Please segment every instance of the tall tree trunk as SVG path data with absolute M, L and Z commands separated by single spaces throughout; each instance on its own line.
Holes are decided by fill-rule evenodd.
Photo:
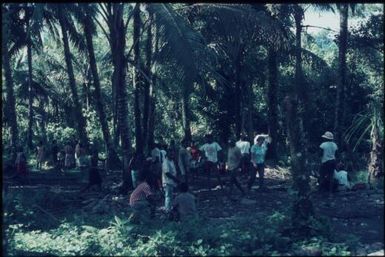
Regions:
M 302 22 L 304 14 L 302 7 L 296 5 L 294 16 L 295 17 L 296 31 L 296 40 L 295 57 L 296 61 L 295 66 L 295 78 L 297 90 L 299 101 L 299 107 L 297 111 L 301 119 L 303 128 L 302 129 L 304 142 L 308 142 L 308 120 L 307 109 L 309 109 L 304 107 L 308 105 L 308 91 L 304 79 L 302 67 L 302 43 L 301 45 Z M 304 143 L 304 153 L 306 156 L 307 150 L 307 143 Z
M 190 141 L 191 141 L 192 137 L 191 135 L 190 118 L 190 108 L 189 101 L 190 91 L 192 87 L 193 82 L 190 78 L 186 79 L 183 86 L 182 87 L 182 122 L 184 133 L 184 139 Z
M 152 81 L 150 85 L 149 95 L 150 97 L 150 106 L 147 129 L 148 134 L 147 132 L 148 145 L 150 145 L 155 142 L 154 138 L 155 122 L 155 116 L 156 96 L 156 84 L 157 80 L 155 74 L 151 73 L 151 79 Z M 157 22 L 155 22 L 154 31 L 155 42 L 154 43 L 154 55 L 157 55 L 159 50 L 159 26 Z
M 10 63 L 10 58 L 8 50 L 9 38 L 8 39 L 9 33 L 9 22 L 7 13 L 2 13 L 3 17 L 2 18 L 3 28 L 2 39 L 3 37 L 2 44 L 2 52 L 4 73 L 5 79 L 7 106 L 6 110 L 7 114 L 7 121 L 10 126 L 10 135 L 11 145 L 17 146 L 19 142 L 18 137 L 18 128 L 16 116 L 16 106 L 14 92 L 14 85 L 12 75 L 12 71 Z
M 240 45 L 238 52 L 235 62 L 235 79 L 236 77 L 235 84 L 235 102 L 236 100 L 235 109 L 235 129 L 236 137 L 239 138 L 242 131 L 242 118 L 241 114 L 242 110 L 241 108 L 242 106 L 241 101 L 242 97 L 241 78 L 241 62 L 242 48 Z
M 32 71 L 32 44 L 31 39 L 28 39 L 27 49 L 28 67 L 28 111 L 29 109 L 28 121 L 27 143 L 28 148 L 31 150 L 33 149 L 32 136 L 33 138 L 33 103 L 32 82 L 32 78 L 33 80 Z
M 301 52 L 301 24 L 303 12 L 297 9 L 295 13 L 296 27 L 296 62 L 295 77 L 296 81 L 295 85 L 294 92 L 291 96 L 287 96 L 285 100 L 287 129 L 289 142 L 291 161 L 291 171 L 293 179 L 293 187 L 297 194 L 292 207 L 292 214 L 291 218 L 293 227 L 296 233 L 306 237 L 310 235 L 312 222 L 311 218 L 314 214 L 313 206 L 309 196 L 310 192 L 309 179 L 309 172 L 305 164 L 307 152 L 305 148 L 306 143 L 303 121 L 304 116 L 302 112 L 304 109 L 305 103 L 303 83 Z
M 144 82 L 144 90 L 143 123 L 143 135 L 144 149 L 146 153 L 148 152 L 149 142 L 148 138 L 149 120 L 151 108 L 150 90 L 152 91 L 149 87 L 153 87 L 152 82 L 147 79 Z M 145 49 L 146 62 L 145 65 L 145 70 L 148 78 L 151 78 L 152 52 L 153 45 L 152 40 L 153 40 L 152 31 L 152 27 L 151 23 L 153 19 L 153 15 L 150 11 L 148 20 L 149 24 L 147 28 L 147 37 Z
M 140 74 L 138 70 L 141 66 L 140 57 L 140 31 L 141 27 L 140 10 L 140 3 L 137 3 L 134 8 L 134 15 L 133 13 L 134 25 L 133 37 L 134 47 L 134 61 L 135 65 L 134 76 L 134 104 L 135 126 L 136 150 L 138 154 L 143 154 L 143 145 L 142 124 L 141 120 L 140 99 L 140 90 L 142 86 L 142 80 Z
M 278 131 L 277 104 L 278 106 L 277 97 L 278 84 L 277 77 L 277 68 L 278 70 L 277 61 L 277 54 L 275 50 L 270 46 L 268 54 L 268 79 L 269 83 L 268 90 L 268 113 L 269 133 L 273 140 L 272 141 L 269 148 L 270 150 L 270 156 L 273 160 L 277 158 L 277 142 L 278 136 L 277 129 Z
M 302 236 L 309 236 L 311 225 L 311 218 L 314 214 L 313 206 L 309 196 L 310 191 L 309 180 L 309 173 L 306 169 L 303 151 L 303 132 L 300 125 L 301 119 L 298 115 L 298 97 L 291 97 L 287 96 L 285 100 L 286 110 L 286 118 L 289 143 L 291 160 L 291 171 L 294 183 L 293 188 L 297 191 L 297 195 L 292 207 L 292 215 L 291 217 L 293 232 Z
M 79 138 L 84 145 L 88 145 L 88 141 L 86 131 L 86 122 L 82 112 L 82 107 L 79 101 L 76 85 L 74 73 L 72 63 L 68 37 L 66 27 L 66 21 L 64 17 L 62 12 L 61 7 L 58 7 L 59 21 L 62 31 L 64 50 L 65 59 L 71 92 L 72 97 L 74 105 L 73 112 L 76 119 L 77 130 Z
M 339 9 L 340 15 L 340 24 L 339 47 L 339 58 L 338 56 L 339 63 L 337 83 L 337 91 L 335 112 L 334 131 L 336 135 L 336 141 L 339 146 L 342 142 L 342 134 L 344 123 L 344 110 L 343 110 L 345 98 L 346 71 L 346 54 L 347 48 L 348 26 L 348 4 L 341 4 Z
M 104 140 L 107 152 L 109 168 L 117 168 L 121 166 L 121 164 L 112 142 L 111 137 L 109 130 L 101 92 L 100 79 L 98 74 L 96 61 L 95 57 L 93 44 L 92 37 L 91 25 L 92 21 L 90 17 L 87 17 L 84 28 L 85 35 L 87 48 L 88 49 L 89 61 L 93 80 L 95 101 L 96 108 L 99 118 L 102 130 Z
M 368 168 L 369 172 L 369 177 L 368 181 L 371 187 L 376 187 L 378 186 L 380 181 L 379 178 L 384 176 L 383 175 L 383 142 L 380 137 L 380 134 L 378 124 L 375 119 L 374 119 L 372 128 L 370 136 L 371 142 L 371 148 L 369 166 Z
M 123 170 L 122 174 L 123 184 L 121 190 L 122 193 L 127 193 L 128 190 L 132 188 L 131 176 L 129 172 L 128 167 L 131 151 L 131 146 L 129 134 L 128 120 L 127 87 L 125 81 L 127 60 L 126 62 L 124 53 L 125 47 L 125 35 L 126 30 L 124 26 L 123 15 L 123 4 L 113 3 L 112 6 L 112 11 L 113 15 L 111 18 L 112 22 L 109 24 L 110 28 L 110 42 L 112 54 L 112 58 L 114 69 L 112 77 L 112 83 L 116 90 L 116 94 L 118 98 L 118 110 L 117 108 L 119 129 L 121 137 L 123 162 Z

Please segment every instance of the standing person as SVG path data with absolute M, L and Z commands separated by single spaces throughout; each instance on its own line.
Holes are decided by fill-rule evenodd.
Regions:
M 42 141 L 39 141 L 39 143 L 36 150 L 37 162 L 37 169 L 41 170 L 42 168 L 42 164 L 44 160 L 45 154 L 45 148 Z
M 218 165 L 218 152 L 222 150 L 221 146 L 216 142 L 214 140 L 212 134 L 210 134 L 206 136 L 206 143 L 198 149 L 201 150 L 199 151 L 205 152 L 205 156 L 206 160 L 205 165 L 206 171 L 208 175 L 208 180 L 209 188 L 211 191 L 211 174 L 213 171 L 216 175 L 222 189 L 223 189 L 223 184 L 221 180 L 217 165 Z
M 65 158 L 64 165 L 66 169 L 69 169 L 74 167 L 75 163 L 74 154 L 74 150 L 70 143 L 71 142 L 67 142 L 67 143 L 64 148 L 65 154 Z
M 60 169 L 60 170 L 65 167 L 65 152 L 64 150 L 60 150 L 58 154 L 57 155 L 58 165 L 58 169 Z
M 194 180 L 197 175 L 199 167 L 200 159 L 199 150 L 195 144 L 195 142 L 193 141 L 191 141 L 189 149 L 191 158 L 190 159 L 190 169 L 192 176 Z
M 181 141 L 181 146 L 179 147 L 178 156 L 178 163 L 179 169 L 181 173 L 182 179 L 187 183 L 188 178 L 187 178 L 190 174 L 190 161 L 191 157 L 190 154 L 187 149 L 188 143 L 185 139 Z
M 88 185 L 82 190 L 79 192 L 81 193 L 85 191 L 95 185 L 98 187 L 99 191 L 103 190 L 102 189 L 102 180 L 98 167 L 98 160 L 99 162 L 98 152 L 95 146 L 94 148 L 93 146 L 92 150 L 90 162 L 89 173 Z
M 241 150 L 236 146 L 235 141 L 236 140 L 230 139 L 228 142 L 229 146 L 228 150 L 226 166 L 227 171 L 230 173 L 230 187 L 229 191 L 230 199 L 234 199 L 232 197 L 232 193 L 233 185 L 235 185 L 241 192 L 244 197 L 245 193 L 242 187 L 237 179 L 237 173 L 240 167 L 242 155 Z
M 132 179 L 132 183 L 134 188 L 138 185 L 138 181 L 139 171 L 141 167 L 141 166 L 144 162 L 144 158 L 142 155 L 135 151 L 133 156 L 130 161 L 128 166 L 129 172 L 130 175 Z
M 23 149 L 20 145 L 17 150 L 17 154 L 15 162 L 16 172 L 15 176 L 18 177 L 26 177 L 27 173 L 27 162 L 26 157 L 24 153 Z
M 240 139 L 236 142 L 236 146 L 240 149 L 242 155 L 241 162 L 240 166 L 242 170 L 242 173 L 246 175 L 249 174 L 250 160 L 250 142 L 247 141 L 247 137 L 246 135 L 242 135 Z
M 76 145 L 75 148 L 75 158 L 76 166 L 79 167 L 80 165 L 80 160 L 79 162 L 81 148 L 82 146 L 80 140 L 79 140 Z
M 161 185 L 162 169 L 162 163 L 163 159 L 161 153 L 160 145 L 157 143 L 153 143 L 151 146 L 151 156 L 152 168 L 151 170 L 153 174 L 153 179 L 155 180 L 156 184 L 156 188 L 157 190 L 161 190 L 162 184 Z
M 176 176 L 177 176 L 177 173 L 175 165 L 175 152 L 171 150 L 170 149 L 167 153 L 162 165 L 162 180 L 165 193 L 165 204 L 164 208 L 167 213 L 171 212 L 174 189 L 178 185 L 176 184 L 180 182 L 179 181 Z
M 53 140 L 52 142 L 52 146 L 51 151 L 53 163 L 55 168 L 59 167 L 58 166 L 58 156 L 59 148 L 57 144 L 56 140 Z
M 333 177 L 336 166 L 335 154 L 338 149 L 337 145 L 334 141 L 334 137 L 332 133 L 328 131 L 326 131 L 321 137 L 325 139 L 325 143 L 324 141 L 320 146 L 323 152 L 322 155 L 321 165 L 320 170 L 320 179 L 319 184 L 321 192 L 322 191 L 327 191 L 332 192 L 333 190 Z
M 271 138 L 267 135 L 257 135 L 256 138 L 256 144 L 254 144 L 251 148 L 251 161 L 253 165 L 253 169 L 251 173 L 251 175 L 248 182 L 248 190 L 250 191 L 256 177 L 256 173 L 258 173 L 259 179 L 259 190 L 261 190 L 265 189 L 264 186 L 264 179 L 265 157 L 267 149 L 267 144 L 271 142 Z

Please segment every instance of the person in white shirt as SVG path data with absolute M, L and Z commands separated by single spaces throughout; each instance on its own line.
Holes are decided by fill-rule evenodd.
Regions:
M 250 142 L 247 141 L 247 137 L 246 135 L 242 135 L 239 141 L 236 142 L 236 146 L 240 149 L 242 155 L 241 162 L 240 166 L 243 174 L 247 175 L 249 173 L 250 163 Z
M 258 173 L 259 179 L 259 190 L 263 190 L 264 188 L 264 178 L 265 158 L 266 152 L 268 147 L 267 146 L 271 141 L 271 139 L 269 135 L 265 135 L 261 134 L 256 136 L 256 142 L 251 148 L 251 161 L 253 165 L 254 171 L 252 172 L 248 182 L 248 190 L 251 190 L 251 188 L 254 183 L 256 177 L 256 173 Z
M 166 212 L 170 212 L 172 208 L 173 195 L 175 187 L 176 187 L 179 182 L 179 181 L 176 176 L 177 174 L 175 164 L 175 152 L 170 149 L 167 153 L 163 162 L 162 167 L 162 180 L 163 186 L 165 193 L 165 204 L 164 208 Z
M 190 174 L 190 162 L 191 156 L 188 150 L 187 151 L 188 141 L 184 139 L 184 140 L 181 141 L 181 146 L 179 147 L 178 156 L 178 166 L 181 174 L 180 174 L 185 182 L 187 182 L 187 176 L 191 175 Z
M 223 189 L 223 184 L 220 177 L 219 171 L 217 166 L 218 164 L 218 152 L 222 150 L 221 146 L 216 142 L 214 141 L 213 137 L 211 134 L 207 135 L 206 134 L 206 138 L 207 142 L 199 148 L 199 150 L 205 153 L 205 169 L 208 175 L 208 183 L 210 191 L 211 189 L 211 174 L 213 171 L 216 175 L 222 189 Z
M 338 163 L 336 169 L 335 171 L 334 169 L 334 175 L 333 177 L 336 183 L 336 187 L 337 191 L 349 190 L 352 188 L 352 184 L 351 184 L 348 172 L 345 169 L 344 171 L 344 167 L 342 163 Z
M 334 138 L 333 134 L 331 132 L 327 131 L 321 137 L 325 139 L 325 143 L 324 141 L 320 146 L 320 147 L 323 151 L 320 170 L 319 185 L 320 192 L 321 191 L 327 191 L 332 192 L 333 190 L 333 176 L 336 165 L 335 154 L 338 149 L 338 148 L 335 142 L 333 142 Z

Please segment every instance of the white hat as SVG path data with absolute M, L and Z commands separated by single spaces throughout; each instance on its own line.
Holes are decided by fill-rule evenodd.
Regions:
M 327 131 L 324 133 L 325 134 L 320 137 L 331 140 L 334 140 L 334 137 L 332 133 L 328 131 Z

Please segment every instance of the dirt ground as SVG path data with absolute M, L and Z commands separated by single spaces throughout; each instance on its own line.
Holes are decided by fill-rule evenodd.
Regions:
M 312 201 L 316 213 L 330 218 L 330 222 L 333 232 L 338 234 L 337 240 L 342 242 L 355 235 L 360 243 L 354 255 L 366 255 L 384 249 L 384 190 L 374 190 L 364 189 L 355 191 L 338 192 L 331 195 L 321 195 L 317 193 L 312 193 Z M 265 174 L 266 191 L 258 191 L 258 177 L 252 189 L 244 198 L 234 186 L 232 194 L 236 200 L 228 199 L 229 192 L 227 188 L 223 189 L 216 187 L 208 191 L 207 178 L 201 174 L 190 183 L 190 190 L 198 197 L 198 210 L 200 214 L 215 220 L 230 220 L 238 217 L 254 215 L 256 219 L 263 219 L 277 211 L 283 211 L 291 205 L 292 197 L 289 193 L 290 181 L 288 172 L 282 169 L 274 169 L 267 166 Z M 64 175 L 54 171 L 32 172 L 27 183 L 22 186 L 7 178 L 4 182 L 8 192 L 15 190 L 39 190 L 44 187 L 54 191 L 65 193 L 72 199 L 77 199 L 76 194 L 86 183 L 87 173 L 82 175 L 78 172 L 68 173 Z M 109 193 L 114 186 L 120 181 L 120 172 L 112 172 L 104 177 L 104 194 Z M 241 184 L 245 186 L 248 178 L 240 173 Z M 218 185 L 217 180 L 213 176 L 212 185 Z M 121 196 L 123 203 L 128 203 L 128 198 Z M 76 202 L 77 206 L 82 207 L 81 202 Z M 110 193 L 112 199 L 117 197 Z

